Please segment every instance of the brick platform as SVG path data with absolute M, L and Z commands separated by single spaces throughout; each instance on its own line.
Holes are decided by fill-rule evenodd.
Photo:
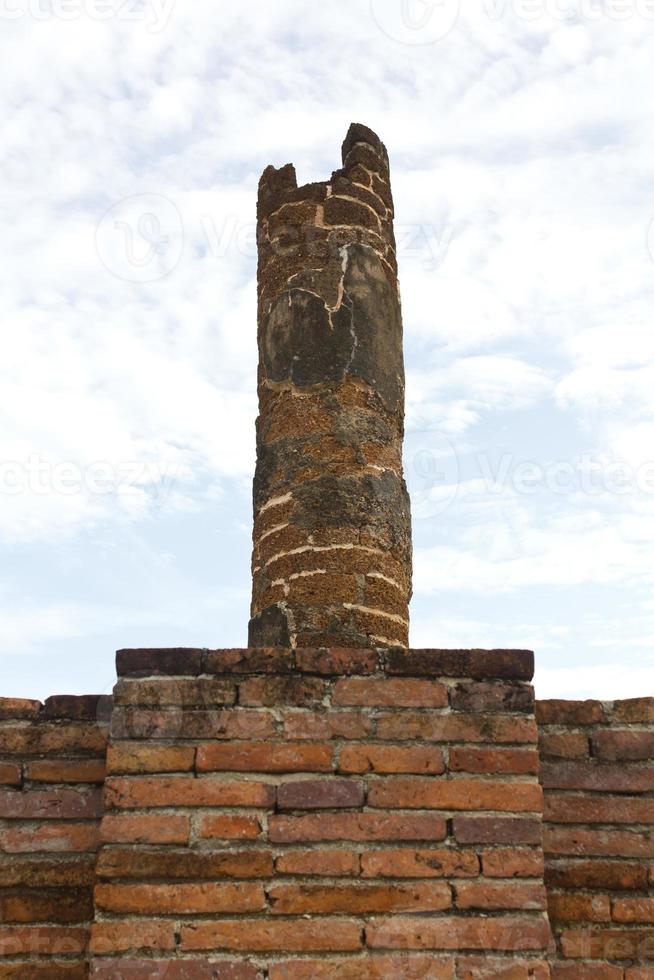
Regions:
M 239 977 L 482 977 L 475 959 L 487 950 L 514 976 L 548 977 L 544 954 L 549 940 L 541 842 L 542 793 L 538 783 L 531 654 L 518 652 L 432 651 L 222 651 L 120 652 L 108 769 L 92 945 L 95 977 L 167 976 L 171 959 L 180 977 L 230 976 Z M 139 955 L 161 959 L 161 972 L 153 972 L 152 962 L 139 961 Z
M 531 653 L 517 651 L 333 650 L 144 650 L 119 652 L 116 698 L 52 698 L 46 703 L 0 699 L 0 980 L 244 980 L 407 980 L 545 980 L 654 980 L 654 764 L 654 698 L 617 702 L 538 702 L 534 717 Z

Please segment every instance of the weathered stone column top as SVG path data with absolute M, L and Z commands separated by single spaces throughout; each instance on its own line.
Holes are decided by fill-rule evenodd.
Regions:
M 294 167 L 268 168 L 261 178 L 258 205 L 259 273 L 259 418 L 257 424 L 257 466 L 254 487 L 253 599 L 249 641 L 254 645 L 300 646 L 337 645 L 352 647 L 408 646 L 408 603 L 411 592 L 411 544 L 409 502 L 402 471 L 404 376 L 401 322 L 388 155 L 379 138 L 364 126 L 352 125 L 342 148 L 343 166 L 328 181 L 298 187 Z

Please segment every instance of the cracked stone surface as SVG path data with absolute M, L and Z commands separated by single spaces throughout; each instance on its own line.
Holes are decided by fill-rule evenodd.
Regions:
M 352 125 L 343 145 L 343 166 L 326 182 L 298 187 L 293 166 L 266 169 L 260 181 L 258 205 L 259 268 L 258 273 L 259 413 L 257 424 L 257 464 L 254 484 L 253 589 L 249 641 L 252 646 L 408 646 L 408 605 L 411 594 L 411 535 L 409 501 L 402 470 L 404 379 L 401 314 L 398 285 L 388 154 L 378 137 L 364 126 Z

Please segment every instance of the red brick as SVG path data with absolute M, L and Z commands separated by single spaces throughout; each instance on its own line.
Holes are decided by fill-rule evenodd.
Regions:
M 56 695 L 48 698 L 44 704 L 43 716 L 47 719 L 65 719 L 83 721 L 96 721 L 100 719 L 108 719 L 111 711 L 113 700 L 111 696 L 103 695 Z
M 116 706 L 132 706 L 163 707 L 167 706 L 213 708 L 235 704 L 237 691 L 235 682 L 229 679 L 212 677 L 159 677 L 142 679 L 120 679 L 114 690 L 114 701 Z
M 654 959 L 654 931 L 650 929 L 635 929 L 581 929 L 564 931 L 561 935 L 561 947 L 565 957 L 571 959 L 645 960 Z
M 491 678 L 532 681 L 534 668 L 534 654 L 530 651 L 492 650 L 439 650 L 431 649 L 406 651 L 400 649 L 387 651 L 387 673 L 414 676 L 449 677 L 485 680 Z
M 17 764 L 0 762 L 0 785 L 11 786 L 20 786 L 22 781 L 21 766 Z
M 414 916 L 371 920 L 366 927 L 367 944 L 374 949 L 482 950 L 487 951 L 519 949 L 524 952 L 530 950 L 541 950 L 547 947 L 551 935 L 546 918 L 495 917 L 491 918 L 424 917 Z
M 651 834 L 621 830 L 604 830 L 600 833 L 593 829 L 544 826 L 544 849 L 546 854 L 578 856 L 639 857 L 654 857 L 654 838 Z
M 254 742 L 235 745 L 211 744 L 198 746 L 196 764 L 198 771 L 265 772 L 329 772 L 332 768 L 333 750 L 331 746 L 322 744 L 308 745 L 304 743 L 258 743 Z
M 24 886 L 31 888 L 46 888 L 84 886 L 92 885 L 94 880 L 94 855 L 49 855 L 43 854 L 24 858 L 6 857 L 0 859 L 0 888 L 17 888 Z
M 50 821 L 43 825 L 27 823 L 3 828 L 2 833 L 2 849 L 8 853 L 53 852 L 81 852 L 97 850 L 99 842 L 99 828 L 98 824 L 64 823 Z
M 269 971 L 269 980 L 454 980 L 454 960 L 437 960 L 430 956 L 394 957 L 366 955 L 365 959 L 348 959 L 300 961 L 295 960 L 284 963 L 271 964 Z
M 107 767 L 109 772 L 113 774 L 122 773 L 159 773 L 188 772 L 194 770 L 195 750 L 194 746 L 159 746 L 140 743 L 120 742 L 109 746 L 107 754 Z
M 611 907 L 609 897 L 602 895 L 589 895 L 584 893 L 570 892 L 549 892 L 548 897 L 548 910 L 551 919 L 556 922 L 611 922 Z
M 100 884 L 96 886 L 94 896 L 96 906 L 107 912 L 138 915 L 203 914 L 236 914 L 263 911 L 267 906 L 262 884 L 240 882 L 232 884 L 216 884 L 212 883 L 192 884 L 179 883 L 171 884 L 148 884 L 120 885 Z
M 182 951 L 207 950 L 225 950 L 255 952 L 306 951 L 354 951 L 361 947 L 361 926 L 358 922 L 339 918 L 330 918 L 329 923 L 319 920 L 263 920 L 259 919 L 221 920 L 194 923 L 183 926 L 181 932 L 181 947 Z
M 100 833 L 104 843 L 185 844 L 188 840 L 191 820 L 188 816 L 169 814 L 121 814 L 108 814 L 103 818 Z
M 627 968 L 625 975 L 625 980 L 654 980 L 654 966 L 650 967 L 635 967 Z
M 612 715 L 615 721 L 636 724 L 649 724 L 654 723 L 654 697 L 644 697 L 642 698 L 630 699 L 614 702 Z
M 544 729 L 539 732 L 539 751 L 541 758 L 553 758 L 586 759 L 590 754 L 590 744 L 588 735 L 581 731 L 573 731 L 561 732 Z
M 11 789 L 0 789 L 0 819 L 74 819 L 97 818 L 102 814 L 102 798 L 99 790 L 78 791 L 74 789 L 42 790 L 34 790 L 23 792 Z
M 642 898 L 616 898 L 613 902 L 613 918 L 616 922 L 627 923 L 633 923 L 654 924 L 654 898 Z
M 449 771 L 457 771 L 482 774 L 515 774 L 532 775 L 537 773 L 539 764 L 538 753 L 531 749 L 493 749 L 471 748 L 455 746 L 449 751 Z
M 393 815 L 368 813 L 346 814 L 314 814 L 296 817 L 272 816 L 269 822 L 269 840 L 280 843 L 308 841 L 408 840 L 443 840 L 446 835 L 446 821 L 436 816 L 424 815 L 411 816 L 404 814 Z
M 512 848 L 498 848 L 481 854 L 483 876 L 493 878 L 520 878 L 525 877 L 542 878 L 544 873 L 544 862 L 543 855 L 540 849 Z
M 88 980 L 88 966 L 86 962 L 79 959 L 55 962 L 49 958 L 40 963 L 30 960 L 28 964 L 20 962 L 0 964 L 0 980 Z
M 334 649 L 299 649 L 295 651 L 295 666 L 297 670 L 306 673 L 313 673 L 321 675 L 369 675 L 376 672 L 379 667 L 379 654 L 374 650 Z
M 324 700 L 327 690 L 325 683 L 322 679 L 289 675 L 278 677 L 269 676 L 261 677 L 253 677 L 241 682 L 239 686 L 239 704 L 246 706 L 262 706 L 276 707 L 282 705 L 311 706 L 320 705 Z
M 413 679 L 371 678 L 352 678 L 338 681 L 334 687 L 332 698 L 335 705 L 350 706 L 413 707 L 423 707 L 442 708 L 447 706 L 448 702 L 447 690 L 445 686 L 435 681 Z
M 654 799 L 607 795 L 583 795 L 548 792 L 545 797 L 544 806 L 544 814 L 545 820 L 555 823 L 654 823 Z
M 376 851 L 364 851 L 361 856 L 362 877 L 373 878 L 440 878 L 477 876 L 479 872 L 479 859 L 475 853 L 457 848 L 423 849 L 418 850 L 407 848 L 403 849 L 388 849 Z
M 41 702 L 34 700 L 11 698 L 0 698 L 0 721 L 10 720 L 14 719 L 29 720 L 37 718 L 42 708 Z
M 0 956 L 11 957 L 29 954 L 42 956 L 47 955 L 56 955 L 61 956 L 81 953 L 85 950 L 88 933 L 86 928 L 79 927 L 41 926 L 0 926 Z
M 460 909 L 517 910 L 542 910 L 546 908 L 546 896 L 543 885 L 520 882 L 513 882 L 507 883 L 478 881 L 457 883 L 455 887 L 455 899 L 456 907 Z
M 613 730 L 596 731 L 591 738 L 594 756 L 599 759 L 613 761 L 647 761 L 654 758 L 654 731 Z
M 454 835 L 459 843 L 468 844 L 476 843 L 493 844 L 541 844 L 542 827 L 539 819 L 503 817 L 496 818 L 483 816 L 473 817 L 460 815 L 454 817 L 453 822 Z
M 302 711 L 288 711 L 283 714 L 284 735 L 289 739 L 329 740 L 337 738 L 354 739 L 364 739 L 372 733 L 372 722 L 370 718 L 363 715 L 359 712 L 345 711 L 314 712 Z
M 240 815 L 211 815 L 202 817 L 199 827 L 199 837 L 227 840 L 254 840 L 261 834 L 262 828 L 260 820 L 256 816 Z
M 116 671 L 118 676 L 145 677 L 161 675 L 190 676 L 199 675 L 202 671 L 202 650 L 170 648 L 168 649 L 145 649 L 119 650 L 116 655 Z
M 154 709 L 127 707 L 118 707 L 113 711 L 111 728 L 114 739 L 207 739 L 231 741 L 240 739 L 269 738 L 275 734 L 275 720 L 271 711 L 260 709 L 244 709 L 188 710 L 178 708 Z
M 91 928 L 90 952 L 100 954 L 134 951 L 142 949 L 171 950 L 175 948 L 175 924 L 171 921 L 160 921 L 139 919 L 134 921 L 111 921 L 95 922 Z
M 93 980 L 160 980 L 263 980 L 263 974 L 257 966 L 241 961 L 211 960 L 161 960 L 145 959 L 141 960 L 109 959 L 105 960 L 94 958 L 93 969 Z
M 275 868 L 277 874 L 289 875 L 343 877 L 359 875 L 360 871 L 360 858 L 357 852 L 342 850 L 326 850 L 322 849 L 316 850 L 287 851 L 276 857 Z
M 553 700 L 537 700 L 535 704 L 536 718 L 539 725 L 581 726 L 602 723 L 605 719 L 604 707 L 601 702 L 593 700 L 580 701 L 551 699 Z
M 2 726 L 2 752 L 21 756 L 38 755 L 55 756 L 62 754 L 82 755 L 91 754 L 104 756 L 107 739 L 105 732 L 97 726 L 83 723 L 60 724 L 53 722 L 29 726 L 19 725 Z
M 623 980 L 623 968 L 606 964 L 593 963 L 586 965 L 579 963 L 559 963 L 553 962 L 552 967 L 551 980 Z
M 355 808 L 363 806 L 365 799 L 365 785 L 359 781 L 331 778 L 320 780 L 304 780 L 284 783 L 279 786 L 277 796 L 279 809 L 284 810 L 303 809 L 307 810 L 320 809 Z
M 293 885 L 278 885 L 267 889 L 272 913 L 284 915 L 320 915 L 338 913 L 360 915 L 398 911 L 403 912 L 442 911 L 452 906 L 450 888 L 444 882 L 422 882 L 410 884 L 377 885 L 367 884 L 326 886 L 309 884 Z
M 4 923 L 29 923 L 48 922 L 62 924 L 72 924 L 84 922 L 93 919 L 93 906 L 91 889 L 87 888 L 40 890 L 34 887 L 17 892 L 13 892 L 0 898 L 0 920 Z
M 426 712 L 422 713 L 404 712 L 380 712 L 378 717 L 377 732 L 379 738 L 394 740 L 419 740 L 441 742 L 526 743 L 535 744 L 537 740 L 537 732 L 535 720 L 527 717 L 492 715 L 480 716 L 459 714 L 441 715 Z
M 517 812 L 542 812 L 542 792 L 538 784 L 493 782 L 489 780 L 453 779 L 417 779 L 388 779 L 372 783 L 369 788 L 368 802 L 371 807 L 464 810 L 487 810 Z
M 83 759 L 70 761 L 53 759 L 28 762 L 25 767 L 25 780 L 33 782 L 64 783 L 84 783 L 103 784 L 106 773 L 106 766 L 103 759 Z
M 271 852 L 250 848 L 244 851 L 201 850 L 195 851 L 171 849 L 160 851 L 149 851 L 142 848 L 137 849 L 112 847 L 101 851 L 98 857 L 97 871 L 98 877 L 142 880 L 152 878 L 167 880 L 188 879 L 200 880 L 269 878 L 273 872 L 273 857 Z
M 610 860 L 575 861 L 566 861 L 548 862 L 545 879 L 548 888 L 597 889 L 608 891 L 641 890 L 647 889 L 647 868 L 639 863 Z
M 270 674 L 293 673 L 295 668 L 293 652 L 285 648 L 252 648 L 248 649 L 229 649 L 210 651 L 206 651 L 203 663 L 203 672 L 210 674 L 234 674 L 263 673 Z
M 654 791 L 654 767 L 627 767 L 620 765 L 599 764 L 595 762 L 584 763 L 566 762 L 557 763 L 543 762 L 540 768 L 540 781 L 545 789 L 563 789 L 634 793 Z
M 269 807 L 274 804 L 276 793 L 275 787 L 267 783 L 241 780 L 235 781 L 209 777 L 197 778 L 184 776 L 168 777 L 147 778 L 134 777 L 130 778 L 111 777 L 107 779 L 105 789 L 107 806 L 121 808 L 192 807 Z
M 534 692 L 532 686 L 522 683 L 503 683 L 497 682 L 467 682 L 459 683 L 450 690 L 450 703 L 453 710 L 479 714 L 500 712 L 504 713 L 515 712 L 532 713 L 534 705 Z
M 361 745 L 347 745 L 341 750 L 338 769 L 343 772 L 358 774 L 371 772 L 386 774 L 396 773 L 441 774 L 445 771 L 445 767 L 442 750 L 436 747 L 424 747 L 415 746 L 407 747 L 378 744 L 365 744 Z
M 504 980 L 550 980 L 550 966 L 546 961 L 533 959 L 525 960 L 518 960 L 512 957 L 503 959 L 488 957 L 461 957 L 458 961 L 458 977 L 462 980 Z

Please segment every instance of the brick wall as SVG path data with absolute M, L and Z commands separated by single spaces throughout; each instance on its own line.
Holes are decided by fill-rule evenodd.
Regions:
M 138 651 L 121 653 L 111 736 L 92 945 L 94 977 L 255 980 L 378 978 L 544 978 L 550 975 L 543 956 L 550 937 L 542 882 L 541 807 L 529 653 L 494 652 L 246 651 Z
M 653 980 L 654 971 L 654 697 L 612 703 L 545 701 L 536 704 L 540 731 L 541 780 L 545 793 L 545 849 L 549 910 L 560 962 L 552 967 L 555 980 Z
M 546 701 L 537 703 L 538 749 L 529 654 L 503 651 L 159 650 L 122 652 L 114 707 L 110 698 L 51 698 L 46 702 L 0 699 L 0 980 L 179 980 L 368 980 L 545 980 L 585 980 L 654 980 L 654 697 L 612 703 Z M 545 916 L 545 887 L 554 941 Z M 543 805 L 545 864 L 541 846 Z
M 52 697 L 43 705 L 36 701 L 0 699 L 0 979 L 5 980 L 78 980 L 87 976 L 86 950 L 93 913 L 92 892 L 102 804 L 102 785 L 105 773 L 106 723 L 111 699 L 94 697 Z

